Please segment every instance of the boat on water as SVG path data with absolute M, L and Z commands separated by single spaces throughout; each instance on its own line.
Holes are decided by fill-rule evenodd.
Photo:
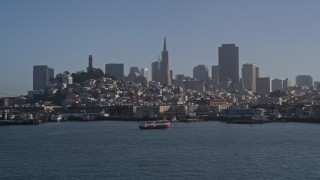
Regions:
M 94 116 L 93 115 L 85 114 L 81 117 L 82 122 L 83 121 L 93 121 L 94 120 Z
M 54 114 L 50 117 L 49 121 L 52 122 L 59 122 L 63 120 L 63 119 L 62 115 L 58 114 Z
M 145 121 L 141 123 L 140 122 L 139 128 L 142 129 L 166 129 L 170 127 L 170 121 L 164 120 L 159 120 L 155 121 Z
M 169 120 L 171 121 L 169 122 L 173 123 L 178 122 L 177 118 L 175 116 Z

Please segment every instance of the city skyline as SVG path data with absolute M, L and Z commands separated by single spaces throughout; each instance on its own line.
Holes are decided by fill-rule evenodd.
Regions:
M 170 53 L 170 68 L 175 74 L 184 74 L 191 77 L 193 67 L 202 64 L 206 65 L 211 71 L 211 66 L 218 65 L 218 48 L 222 44 L 235 43 L 239 48 L 239 64 L 254 63 L 260 68 L 261 77 L 269 76 L 281 79 L 289 78 L 294 84 L 296 75 L 311 75 L 315 80 L 319 80 L 320 76 L 317 72 L 320 56 L 317 45 L 320 37 L 316 36 L 320 28 L 316 23 L 316 18 L 320 13 L 317 9 L 319 2 L 309 2 L 287 1 L 277 2 L 231 1 L 227 2 L 205 1 L 180 1 L 165 1 L 171 3 L 140 1 L 107 1 L 71 1 L 67 2 L 57 1 L 53 2 L 47 1 L 2 1 L 0 7 L 1 19 L 3 26 L 0 30 L 1 37 L 0 50 L 1 63 L 0 78 L 1 85 L 0 92 L 16 95 L 25 94 L 32 89 L 32 69 L 34 65 L 47 65 L 51 67 L 58 73 L 66 71 L 74 72 L 86 69 L 88 55 L 92 55 L 94 59 L 94 67 L 104 69 L 104 65 L 110 63 L 125 63 L 124 71 L 127 76 L 130 67 L 135 66 L 151 69 L 151 63 L 157 60 L 161 53 L 163 36 L 167 37 L 167 48 Z

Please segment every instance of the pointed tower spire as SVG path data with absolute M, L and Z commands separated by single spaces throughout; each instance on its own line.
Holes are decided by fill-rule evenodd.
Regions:
M 167 51 L 166 48 L 166 35 L 164 38 L 164 42 L 163 51 Z

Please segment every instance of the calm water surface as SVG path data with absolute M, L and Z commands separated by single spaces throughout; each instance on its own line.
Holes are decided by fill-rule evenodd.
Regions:
M 0 126 L 0 179 L 140 179 L 169 179 L 295 179 L 320 179 L 320 125 L 316 124 L 282 123 L 274 123 L 258 125 L 235 125 L 216 122 L 188 123 L 174 123 L 170 129 L 164 130 L 139 130 L 137 122 L 123 122 L 104 121 L 100 122 L 78 122 L 48 123 L 37 126 Z

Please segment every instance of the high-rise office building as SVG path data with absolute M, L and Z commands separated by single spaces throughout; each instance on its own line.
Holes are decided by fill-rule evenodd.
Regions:
M 256 92 L 259 93 L 270 93 L 272 89 L 271 78 L 269 77 L 260 77 L 256 79 Z
M 166 37 L 164 37 L 164 43 L 163 50 L 161 56 L 162 59 L 160 65 L 160 72 L 161 74 L 160 79 L 160 83 L 162 84 L 166 84 L 170 85 L 172 84 L 171 79 L 169 64 L 169 57 L 168 52 L 166 46 Z
M 172 83 L 173 80 L 173 70 L 170 70 L 170 77 L 171 85 L 173 82 Z
M 139 72 L 139 75 L 145 77 L 148 81 L 148 71 L 150 71 L 146 68 L 141 68 Z
M 199 66 L 195 66 L 193 69 L 193 78 L 197 80 L 203 81 L 207 81 L 209 79 L 208 68 L 204 65 L 197 65 Z
M 318 89 L 320 88 L 320 81 L 314 81 L 314 86 L 317 90 Z
M 308 75 L 300 75 L 296 76 L 296 85 L 299 87 L 307 86 L 308 87 L 313 87 L 313 80 L 312 76 Z
M 164 85 L 165 84 L 171 85 L 172 83 L 172 78 L 173 74 L 171 70 L 170 72 L 169 61 L 169 57 L 166 45 L 166 38 L 165 36 L 164 41 L 163 50 L 161 54 L 161 61 L 159 60 L 155 62 L 152 63 L 152 80 L 156 82 L 159 82 Z
M 185 75 L 181 74 L 178 74 L 174 77 L 176 77 L 175 80 L 178 81 L 183 81 L 185 79 Z
M 37 65 L 33 67 L 33 90 L 44 90 L 52 83 L 50 82 L 54 77 L 54 70 L 46 65 Z
M 272 82 L 272 91 L 280 90 L 283 89 L 283 81 L 279 79 L 273 79 Z
M 230 81 L 231 79 L 231 84 L 232 88 L 236 88 L 239 82 L 239 48 L 233 44 L 222 44 L 222 45 L 219 49 L 218 55 L 219 63 L 219 81 Z
M 248 64 L 243 64 L 242 71 L 242 78 L 243 88 L 249 91 L 256 92 L 256 65 L 254 64 L 250 64 L 246 63 Z
M 139 74 L 140 72 L 139 67 L 130 67 L 129 74 Z
M 174 84 L 176 86 L 183 87 L 184 86 L 183 82 L 185 79 L 185 75 L 181 74 L 177 74 L 175 77 Z
M 141 75 L 139 73 L 139 68 L 137 67 L 130 67 L 129 73 L 127 77 L 126 76 L 126 81 L 131 81 L 135 82 L 137 77 Z
M 256 67 L 256 78 L 259 78 L 260 76 L 260 68 L 258 67 Z
M 153 62 L 151 66 L 152 75 L 151 80 L 152 78 L 152 81 L 156 82 L 160 82 L 160 61 L 161 63 L 160 58 L 158 58 L 158 61 Z
M 283 79 L 283 89 L 286 90 L 291 86 L 291 82 L 287 77 L 284 81 Z
M 116 64 L 112 63 L 110 64 L 106 64 L 105 67 L 105 74 L 107 74 L 114 77 L 117 80 L 123 81 L 124 79 L 124 64 Z
M 148 83 L 147 79 L 148 75 L 148 69 L 144 68 L 139 69 L 138 67 L 130 67 L 130 71 L 127 77 L 125 77 L 126 82 L 127 81 L 131 81 L 137 83 Z
M 216 66 L 212 66 L 212 78 L 213 88 L 214 90 L 218 90 L 219 86 L 219 67 L 218 65 Z

